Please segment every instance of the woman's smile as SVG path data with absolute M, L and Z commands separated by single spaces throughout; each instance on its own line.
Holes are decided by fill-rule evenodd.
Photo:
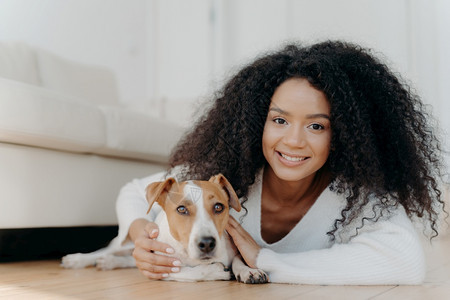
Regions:
M 293 155 L 282 153 L 284 152 L 279 152 L 277 151 L 280 157 L 280 159 L 283 163 L 287 163 L 289 165 L 295 165 L 301 163 L 305 161 L 310 158 L 307 156 Z

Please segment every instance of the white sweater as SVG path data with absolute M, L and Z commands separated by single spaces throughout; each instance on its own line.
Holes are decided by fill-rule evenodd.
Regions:
M 388 217 L 382 217 L 376 222 L 366 221 L 356 236 L 356 228 L 360 227 L 362 216 L 345 229 L 337 232 L 333 242 L 327 234 L 333 227 L 334 221 L 340 217 L 341 210 L 345 205 L 345 197 L 326 189 L 320 196 L 299 223 L 283 239 L 271 244 L 266 243 L 261 236 L 261 202 L 262 176 L 259 176 L 255 183 L 250 189 L 247 200 L 244 205 L 249 212 L 243 219 L 244 209 L 240 213 L 230 211 L 237 220 L 242 220 L 242 225 L 262 248 L 257 258 L 257 267 L 268 273 L 271 282 L 307 284 L 361 285 L 388 284 L 420 284 L 425 278 L 425 259 L 419 238 L 412 224 L 401 206 Z M 146 218 L 152 222 L 161 208 L 156 204 L 147 216 L 148 204 L 145 197 L 145 188 L 151 182 L 163 180 L 164 173 L 160 173 L 141 179 L 136 179 L 122 188 L 116 205 L 119 225 L 118 240 L 127 242 L 127 233 L 132 222 L 138 218 Z M 369 218 L 374 216 L 372 209 L 366 209 L 362 215 Z

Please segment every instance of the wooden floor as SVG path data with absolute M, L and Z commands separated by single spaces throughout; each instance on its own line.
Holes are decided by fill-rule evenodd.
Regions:
M 78 270 L 67 270 L 60 267 L 58 261 L 45 261 L 6 263 L 0 264 L 0 299 L 128 299 L 234 299 L 343 299 L 450 299 L 450 234 L 434 240 L 433 245 L 426 244 L 428 267 L 426 282 L 420 286 L 325 286 L 274 284 L 256 285 L 247 285 L 234 282 L 212 282 L 186 283 L 151 281 L 142 276 L 137 269 L 126 269 L 110 271 L 98 271 L 93 268 Z

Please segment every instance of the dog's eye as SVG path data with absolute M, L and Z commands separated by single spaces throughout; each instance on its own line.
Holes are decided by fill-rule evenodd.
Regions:
M 224 205 L 220 203 L 216 203 L 214 206 L 214 213 L 218 214 L 222 212 L 224 209 Z
M 189 213 L 188 209 L 184 206 L 181 206 L 177 207 L 177 212 L 182 215 L 188 215 Z

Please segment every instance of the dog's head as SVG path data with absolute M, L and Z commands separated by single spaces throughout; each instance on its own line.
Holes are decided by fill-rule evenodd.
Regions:
M 240 211 L 241 207 L 239 200 L 229 181 L 221 174 L 210 177 L 209 181 L 194 181 L 176 182 L 174 178 L 169 178 L 165 181 L 152 183 L 146 188 L 147 196 L 147 200 L 150 205 L 150 209 L 155 201 L 163 208 L 167 216 L 171 235 L 182 244 L 189 257 L 193 259 L 198 259 L 202 261 L 207 261 L 214 258 L 216 254 L 216 249 L 225 246 L 220 244 L 228 221 L 230 207 L 234 208 L 236 211 Z

